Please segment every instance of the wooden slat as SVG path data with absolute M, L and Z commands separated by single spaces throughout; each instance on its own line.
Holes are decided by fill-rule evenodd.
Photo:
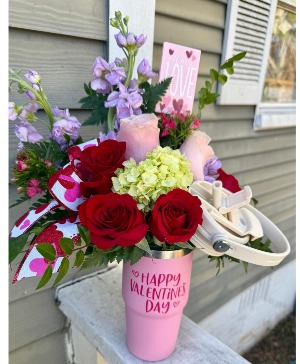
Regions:
M 59 364 L 65 363 L 66 354 L 65 351 L 64 336 L 64 332 L 60 330 L 42 338 L 34 342 L 24 346 L 9 353 L 9 364 L 23 364 L 27 363 L 34 364 Z
M 79 100 L 85 96 L 83 84 L 92 81 L 92 66 L 97 56 L 101 56 L 105 58 L 104 51 L 104 44 L 98 41 L 77 38 L 73 38 L 29 31 L 10 29 L 10 42 L 9 59 L 11 68 L 27 70 L 32 69 L 38 71 L 42 78 L 42 85 L 47 95 L 48 99 L 52 101 L 52 104 L 62 108 L 80 108 Z M 18 103 L 23 103 L 23 96 L 15 96 L 14 101 Z
M 223 4 L 209 0 L 190 0 L 184 1 L 178 0 L 172 1 L 172 6 L 170 6 L 170 2 L 167 0 L 161 0 L 156 3 L 156 13 L 170 16 L 179 18 L 188 21 L 223 29 L 224 28 L 225 14 L 226 8 Z
M 206 26 L 185 21 L 178 19 L 175 20 L 165 16 L 157 14 L 155 18 L 155 23 L 154 42 L 161 44 L 165 41 L 190 47 L 200 49 L 203 51 L 221 53 L 222 39 L 223 33 L 221 29 L 209 28 Z
M 107 39 L 108 5 L 107 0 L 85 0 L 84 2 L 80 0 L 72 0 L 62 1 L 56 0 L 52 1 L 42 0 L 37 1 L 31 0 L 11 0 L 9 3 L 9 26 L 19 28 L 30 30 L 74 36 L 82 38 L 87 38 L 105 41 Z
M 241 172 L 236 173 L 235 176 L 238 180 L 242 186 L 248 184 L 251 186 L 254 183 L 271 179 L 278 177 L 283 175 L 294 174 L 296 170 L 296 165 L 294 161 L 283 163 L 279 165 L 275 165 L 267 166 L 263 168 L 257 169 L 251 171 Z
M 225 159 L 218 151 L 217 147 L 211 143 L 216 155 L 221 159 L 223 164 L 223 168 L 227 173 L 232 174 L 242 171 L 254 170 L 258 168 L 262 168 L 266 166 L 281 164 L 281 163 L 293 161 L 294 148 L 288 148 L 270 153 L 264 153 L 249 155 L 251 156 L 236 155 L 236 158 Z
M 292 150 L 296 143 L 295 136 L 287 134 L 279 137 L 262 136 L 254 138 L 249 138 L 225 140 L 217 141 L 213 140 L 215 151 L 224 158 L 231 158 L 238 157 L 242 155 L 245 156 L 260 153 L 265 153 L 280 150 L 284 148 L 289 148 L 291 155 L 291 160 L 295 159 L 295 150 Z
M 50 334 L 62 329 L 64 326 L 65 319 L 62 313 L 58 309 L 55 303 L 54 296 L 54 289 L 48 289 L 36 295 L 32 295 L 11 303 L 9 307 L 9 327 L 10 331 L 9 344 L 9 350 L 12 351 L 18 348 L 33 342 Z

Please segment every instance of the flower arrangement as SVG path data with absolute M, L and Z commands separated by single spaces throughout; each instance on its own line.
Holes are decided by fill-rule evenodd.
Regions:
M 133 77 L 136 55 L 147 39 L 143 34 L 138 36 L 128 31 L 129 18 L 117 11 L 110 24 L 119 31 L 115 36 L 116 42 L 125 55 L 125 59 L 117 59 L 110 63 L 98 56 L 93 66 L 93 80 L 84 86 L 87 96 L 80 100 L 82 107 L 92 109 L 91 115 L 82 125 L 67 109 L 63 110 L 51 106 L 42 85 L 42 79 L 38 72 L 31 70 L 24 74 L 11 70 L 9 76 L 10 86 L 17 85 L 19 92 L 25 95 L 27 99 L 24 106 L 9 102 L 9 120 L 21 122 L 13 127 L 19 142 L 17 156 L 12 172 L 12 181 L 21 196 L 15 204 L 36 198 L 30 211 L 18 220 L 11 233 L 9 247 L 9 262 L 14 261 L 19 254 L 26 252 L 15 276 L 14 282 L 28 276 L 42 276 L 37 289 L 48 283 L 53 273 L 58 272 L 54 286 L 67 274 L 71 260 L 73 266 L 82 269 L 94 266 L 104 266 L 113 261 L 135 263 L 145 254 L 151 255 L 151 250 L 195 249 L 190 240 L 202 222 L 202 209 L 200 200 L 187 191 L 194 180 L 222 181 L 224 187 L 233 192 L 241 190 L 237 180 L 223 171 L 222 164 L 209 144 L 211 137 L 199 130 L 202 109 L 216 100 L 219 94 L 211 92 L 215 81 L 223 85 L 227 80 L 226 71 L 230 76 L 234 71 L 233 64 L 245 56 L 245 52 L 236 55 L 227 61 L 217 70 L 210 70 L 210 79 L 199 92 L 199 115 L 175 112 L 168 113 L 156 112 L 155 108 L 173 80 L 168 78 L 154 85 L 150 82 L 156 75 L 145 58 L 137 67 L 138 78 Z M 107 133 L 100 132 L 96 139 L 84 142 L 79 133 L 80 126 L 105 124 Z M 48 120 L 42 120 L 49 129 L 48 141 L 33 126 L 38 119 L 37 112 L 39 108 L 44 110 Z M 260 250 L 270 251 L 268 242 L 248 242 Z M 223 254 L 223 257 L 208 257 L 216 261 L 219 270 L 225 258 L 240 262 Z

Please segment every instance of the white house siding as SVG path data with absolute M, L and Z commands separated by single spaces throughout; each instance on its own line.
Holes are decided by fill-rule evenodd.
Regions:
M 212 139 L 211 145 L 223 164 L 223 168 L 227 173 L 234 174 L 239 181 L 241 186 L 250 184 L 254 197 L 259 201 L 257 208 L 276 224 L 285 234 L 291 245 L 291 253 L 279 266 L 283 266 L 295 258 L 295 157 L 295 128 L 287 128 L 256 132 L 253 129 L 255 106 L 222 106 L 214 104 L 208 106 L 203 110 L 201 130 L 206 132 Z M 158 0 L 156 4 L 156 12 L 154 56 L 153 64 L 156 71 L 159 70 L 163 42 L 168 41 L 202 50 L 198 77 L 197 90 L 201 88 L 209 77 L 210 68 L 218 69 L 220 62 L 227 1 L 218 0 L 187 0 L 183 2 L 179 0 L 172 1 L 172 7 L 168 0 Z M 236 295 L 262 278 L 280 267 L 274 269 L 249 265 L 247 275 L 244 271 L 242 264 L 227 263 L 217 277 L 214 263 L 209 263 L 206 255 L 200 252 L 195 254 L 193 267 L 190 298 L 184 313 L 198 323 Z M 197 112 L 197 100 L 195 100 L 193 112 Z
M 52 104 L 62 108 L 70 108 L 70 112 L 83 122 L 89 115 L 88 111 L 80 110 L 79 99 L 84 96 L 83 83 L 91 80 L 91 67 L 97 55 L 106 56 L 107 22 L 107 0 L 38 1 L 22 0 L 10 0 L 9 8 L 9 61 L 11 67 L 38 70 L 42 76 L 45 90 Z M 258 208 L 270 218 L 285 234 L 290 241 L 292 252 L 283 262 L 282 266 L 295 258 L 295 128 L 291 128 L 254 132 L 252 128 L 255 106 L 226 106 L 210 105 L 203 111 L 201 129 L 212 137 L 211 144 L 227 172 L 235 174 L 241 185 L 249 184 L 259 202 Z M 10 286 L 9 305 L 10 345 L 10 364 L 65 363 L 63 335 L 64 319 L 54 302 L 54 290 L 47 287 L 35 292 L 38 279 L 29 279 Z M 209 68 L 218 68 L 221 54 L 226 8 L 226 0 L 174 0 L 171 5 L 168 0 L 156 0 L 156 9 L 153 64 L 155 71 L 159 70 L 163 42 L 167 41 L 197 48 L 202 50 L 197 87 L 198 91 L 209 76 Z M 250 265 L 248 273 L 244 274 L 242 265 L 230 263 L 216 276 L 215 263 L 209 263 L 206 255 L 195 252 L 190 297 L 185 314 L 198 323 L 231 299 L 237 294 L 274 270 Z M 23 205 L 10 210 L 10 227 L 27 207 Z M 17 142 L 12 131 L 10 138 L 10 164 L 13 163 Z M 99 128 L 81 128 L 83 138 L 94 137 Z M 9 200 L 13 201 L 17 196 L 12 186 Z M 79 275 L 72 273 L 64 281 L 69 280 Z M 11 280 L 17 264 L 14 264 L 10 273 Z M 195 100 L 195 113 L 197 110 L 197 100 Z

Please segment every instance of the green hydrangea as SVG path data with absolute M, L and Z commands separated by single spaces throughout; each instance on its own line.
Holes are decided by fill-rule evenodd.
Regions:
M 116 176 L 112 178 L 113 186 L 112 191 L 120 194 L 129 193 L 137 202 L 140 210 L 147 212 L 152 210 L 154 203 L 160 195 L 165 194 L 175 188 L 180 188 L 186 191 L 193 181 L 193 176 L 190 170 L 190 161 L 177 150 L 174 150 L 169 147 L 164 147 L 158 146 L 151 152 L 147 153 L 147 159 L 137 164 L 133 158 L 131 158 L 123 163 L 125 169 L 117 169 Z

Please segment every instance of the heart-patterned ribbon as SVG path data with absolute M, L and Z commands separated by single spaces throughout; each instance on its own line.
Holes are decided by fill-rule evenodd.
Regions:
M 68 155 L 70 162 L 49 178 L 48 184 L 48 188 L 53 198 L 53 200 L 35 209 L 29 211 L 19 219 L 11 230 L 10 237 L 18 237 L 30 229 L 39 219 L 57 208 L 63 207 L 73 215 L 66 218 L 57 220 L 44 229 L 31 243 L 22 260 L 13 279 L 13 283 L 23 278 L 43 275 L 49 264 L 36 249 L 36 245 L 40 243 L 47 243 L 53 245 L 57 254 L 62 256 L 56 259 L 52 264 L 53 273 L 57 272 L 63 257 L 66 254 L 60 249 L 59 242 L 62 237 L 69 237 L 75 242 L 79 239 L 79 235 L 77 225 L 80 221 L 77 213 L 78 207 L 85 199 L 80 191 L 79 186 L 82 181 L 78 167 L 80 164 L 80 159 L 81 151 L 89 147 L 99 145 L 100 141 L 98 138 L 69 148 Z

